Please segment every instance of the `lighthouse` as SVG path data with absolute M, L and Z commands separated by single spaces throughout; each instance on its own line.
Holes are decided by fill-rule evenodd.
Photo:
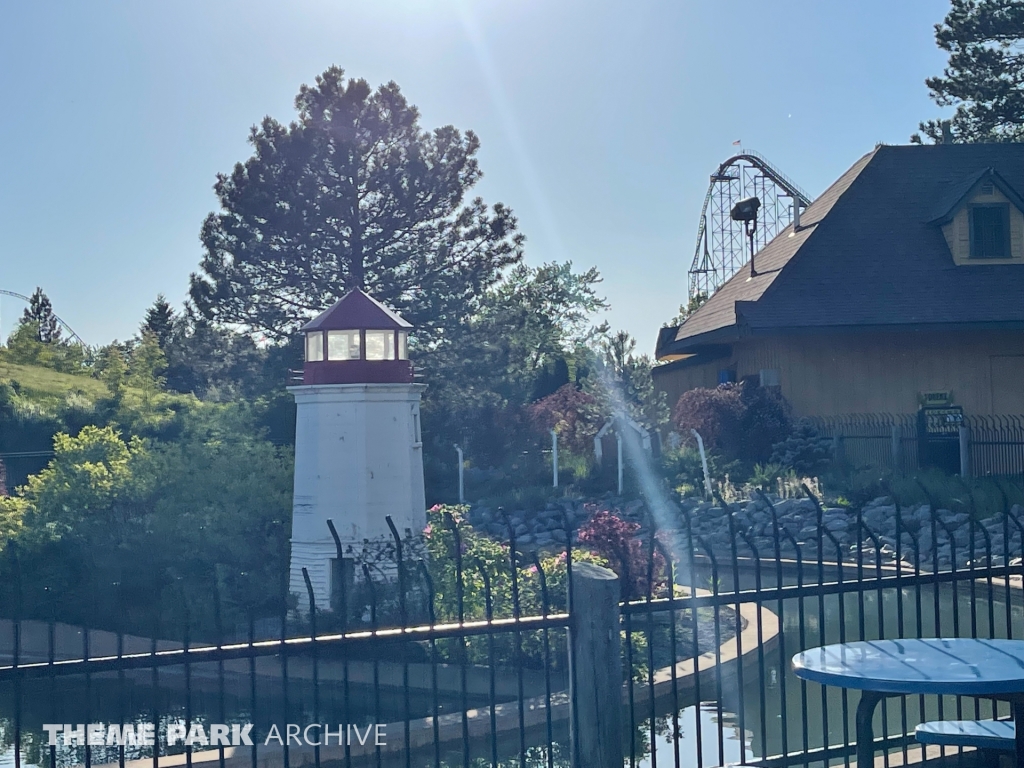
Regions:
M 348 559 L 348 551 L 360 552 L 367 540 L 372 546 L 392 539 L 385 517 L 389 514 L 401 535 L 420 533 L 425 526 L 425 501 L 420 420 L 420 398 L 424 385 L 413 383 L 413 369 L 407 355 L 410 323 L 364 292 L 355 288 L 303 327 L 305 358 L 301 385 L 288 387 L 297 402 L 290 573 L 290 591 L 300 597 L 299 605 L 305 607 L 306 588 L 301 569 L 307 568 L 318 607 L 328 609 L 337 601 L 340 585 L 352 579 L 352 561 Z M 332 519 L 346 553 L 340 562 L 327 522 Z

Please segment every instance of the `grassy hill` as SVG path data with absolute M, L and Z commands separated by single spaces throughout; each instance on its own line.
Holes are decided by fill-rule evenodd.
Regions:
M 0 358 L 0 382 L 17 382 L 22 394 L 37 400 L 62 399 L 69 393 L 80 393 L 91 399 L 98 399 L 109 395 L 109 390 L 105 383 L 89 376 L 61 373 L 45 367 L 10 363 Z

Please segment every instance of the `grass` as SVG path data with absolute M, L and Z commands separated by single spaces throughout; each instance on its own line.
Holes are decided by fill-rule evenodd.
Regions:
M 44 399 L 55 399 L 62 398 L 71 392 L 79 392 L 90 398 L 97 399 L 109 396 L 109 390 L 105 383 L 86 375 L 74 375 L 59 372 L 43 367 L 10 363 L 0 358 L 0 381 L 15 382 L 20 386 L 22 393 Z

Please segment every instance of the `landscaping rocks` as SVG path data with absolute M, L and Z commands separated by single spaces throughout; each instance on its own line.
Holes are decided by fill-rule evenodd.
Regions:
M 840 507 L 824 508 L 819 515 L 816 505 L 808 498 L 781 499 L 768 494 L 771 506 L 758 497 L 730 504 L 732 528 L 727 513 L 718 505 L 699 499 L 688 499 L 661 514 L 657 527 L 686 546 L 687 518 L 697 552 L 709 546 L 715 556 L 731 556 L 734 547 L 740 556 L 751 556 L 751 544 L 762 558 L 774 558 L 776 549 L 775 533 L 778 529 L 778 550 L 783 557 L 795 558 L 794 540 L 803 559 L 817 559 L 819 548 L 824 559 L 842 558 L 845 563 L 902 561 L 929 570 L 950 568 L 955 560 L 958 569 L 971 563 L 999 562 L 1022 555 L 1021 529 L 1001 515 L 972 523 L 969 514 L 942 509 L 933 512 L 927 504 L 899 509 L 889 497 L 875 498 L 858 511 Z M 511 525 L 520 548 L 562 548 L 567 540 L 567 525 L 575 531 L 602 509 L 640 525 L 640 536 L 648 536 L 652 516 L 642 500 L 608 496 L 595 500 L 562 499 L 548 503 L 542 510 L 494 510 L 483 507 L 472 508 L 468 519 L 477 530 L 507 542 Z M 1024 508 L 1015 504 L 1010 515 L 1024 522 Z

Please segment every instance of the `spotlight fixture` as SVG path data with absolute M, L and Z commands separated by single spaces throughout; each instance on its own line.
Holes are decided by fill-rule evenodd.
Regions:
M 757 276 L 754 261 L 755 249 L 754 236 L 757 226 L 757 216 L 761 203 L 758 197 L 754 196 L 738 201 L 731 210 L 731 220 L 744 222 L 746 232 L 750 246 L 750 278 Z

